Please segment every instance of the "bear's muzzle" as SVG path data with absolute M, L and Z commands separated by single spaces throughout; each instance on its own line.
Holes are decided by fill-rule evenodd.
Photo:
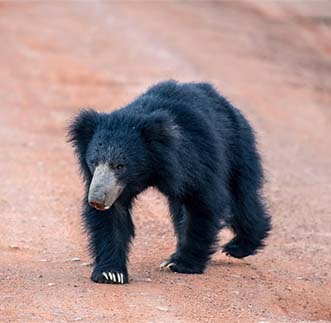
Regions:
M 89 188 L 88 201 L 91 206 L 100 211 L 105 211 L 109 209 L 117 199 L 123 190 L 123 186 L 119 184 L 113 170 L 106 164 L 101 164 L 96 167 L 94 172 L 92 180 Z

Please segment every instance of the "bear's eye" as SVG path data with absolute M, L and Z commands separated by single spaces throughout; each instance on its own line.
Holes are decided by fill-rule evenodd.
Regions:
M 124 167 L 124 165 L 122 164 L 118 164 L 114 167 L 118 170 L 122 170 Z

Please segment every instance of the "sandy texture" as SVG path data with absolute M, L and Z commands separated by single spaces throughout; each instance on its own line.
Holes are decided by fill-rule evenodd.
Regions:
M 329 1 L 284 2 L 162 3 L 58 2 L 0 2 L 0 322 L 7 322 L 188 322 L 331 322 L 331 38 L 331 6 Z M 126 104 L 152 83 L 168 78 L 211 81 L 235 104 L 240 107 L 256 128 L 268 178 L 266 193 L 273 217 L 274 229 L 264 252 L 241 262 L 217 253 L 205 275 L 191 276 L 159 272 L 159 263 L 173 251 L 174 240 L 165 200 L 159 193 L 150 190 L 142 195 L 134 209 L 137 235 L 130 258 L 130 284 L 125 286 L 100 285 L 91 283 L 89 261 L 79 215 L 82 186 L 71 148 L 65 141 L 65 128 L 71 116 L 78 108 L 92 106 L 106 112 Z M 229 239 L 229 233 L 225 232 L 222 239 Z

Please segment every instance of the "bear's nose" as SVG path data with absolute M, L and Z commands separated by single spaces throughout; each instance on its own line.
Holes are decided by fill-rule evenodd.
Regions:
M 105 204 L 106 199 L 106 195 L 103 193 L 101 193 L 97 194 L 95 193 L 91 195 L 93 196 L 89 196 L 89 202 L 90 206 L 91 206 L 97 209 L 98 210 L 105 210 L 109 208 Z

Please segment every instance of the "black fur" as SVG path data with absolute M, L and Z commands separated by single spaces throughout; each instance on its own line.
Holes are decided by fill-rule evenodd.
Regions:
M 253 254 L 262 247 L 271 227 L 270 218 L 266 211 L 260 192 L 263 182 L 263 172 L 252 129 L 243 115 L 210 85 L 206 83 L 192 83 L 180 84 L 174 81 L 166 81 L 154 86 L 127 106 L 110 114 L 98 113 L 92 110 L 82 110 L 69 127 L 69 139 L 74 145 L 85 181 L 87 194 L 95 165 L 101 162 L 124 164 L 125 168 L 116 175 L 119 181 L 125 185 L 125 189 L 110 210 L 102 212 L 89 207 L 85 196 L 83 215 L 90 238 L 90 249 L 95 261 L 95 266 L 92 276 L 93 281 L 104 282 L 100 277 L 103 271 L 123 272 L 128 281 L 127 260 L 129 245 L 134 235 L 134 228 L 130 212 L 134 198 L 147 187 L 154 186 L 167 196 L 178 242 L 176 251 L 168 261 L 173 263 L 170 267 L 173 271 L 185 273 L 202 273 L 216 249 L 218 231 L 224 226 L 229 226 L 235 234 L 234 239 L 224 246 L 224 252 L 236 258 L 242 258 Z

